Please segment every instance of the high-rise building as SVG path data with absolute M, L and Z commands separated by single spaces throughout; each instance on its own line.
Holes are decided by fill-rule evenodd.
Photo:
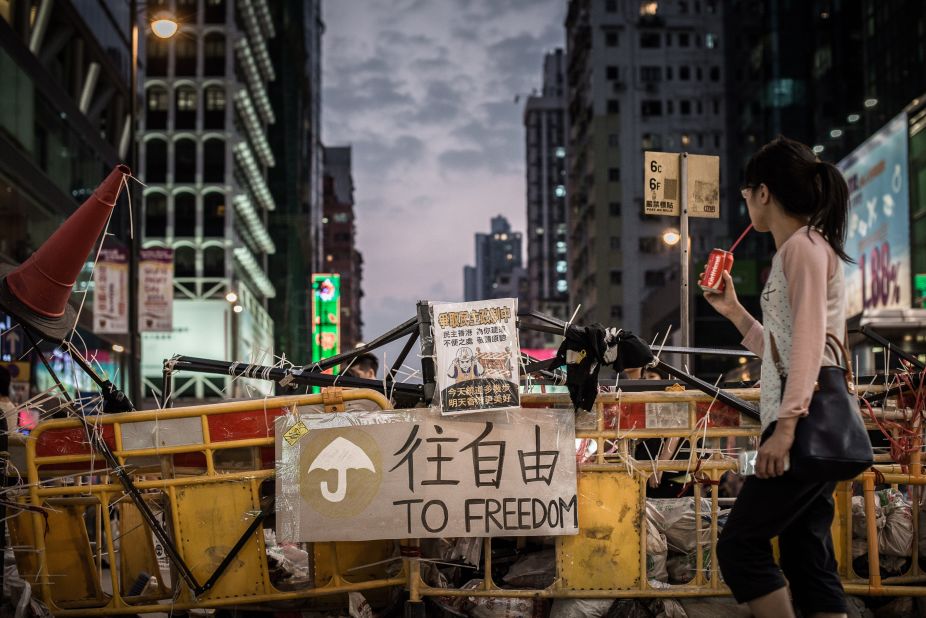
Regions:
M 0 261 L 13 265 L 26 260 L 93 191 L 114 166 L 126 160 L 130 122 L 129 67 L 131 52 L 128 34 L 130 19 L 127 3 L 105 3 L 83 0 L 52 2 L 10 0 L 0 3 L 0 222 Z M 93 335 L 92 284 L 89 266 L 80 274 L 74 291 L 86 292 L 77 330 L 98 370 L 119 387 L 128 390 L 129 344 L 127 335 Z M 12 327 L 11 318 L 0 311 L 0 360 L 17 361 L 30 349 L 22 330 L 6 333 Z M 109 225 L 110 243 L 125 243 L 129 237 L 128 205 L 124 190 Z M 58 371 L 68 389 L 91 390 L 90 380 L 71 371 Z M 51 376 L 38 361 L 33 368 L 33 384 L 42 392 L 54 385 Z M 64 352 L 48 350 L 53 366 L 69 362 Z M 29 385 L 14 378 L 14 397 L 21 394 L 28 398 Z
M 268 185 L 267 171 L 279 162 L 268 140 L 268 127 L 276 121 L 267 86 L 278 76 L 266 43 L 277 35 L 267 0 L 152 0 L 146 3 L 144 24 L 166 8 L 175 10 L 181 25 L 178 33 L 165 42 L 143 29 L 144 101 L 139 147 L 142 177 L 147 186 L 144 192 L 144 246 L 173 248 L 175 264 L 173 333 L 144 333 L 142 371 L 146 393 L 159 387 L 162 361 L 176 353 L 212 358 L 273 363 L 273 322 L 266 307 L 277 291 L 268 274 L 268 258 L 277 248 L 268 230 L 268 214 L 278 207 Z M 182 374 L 176 379 L 175 397 L 226 397 L 227 378 Z
M 566 193 L 565 72 L 565 58 L 562 48 L 545 55 L 543 67 L 543 87 L 540 95 L 528 97 L 524 111 L 527 186 L 527 305 L 529 309 L 567 319 L 569 297 L 568 284 Z M 527 347 L 544 347 L 553 344 L 554 338 L 550 334 L 532 332 L 525 335 Z
M 578 323 L 598 322 L 623 327 L 650 338 L 670 325 L 679 332 L 679 248 L 666 246 L 661 239 L 665 230 L 678 227 L 678 219 L 643 215 L 643 154 L 647 150 L 721 155 L 725 154 L 724 62 L 721 3 L 712 0 L 673 2 L 629 0 L 570 0 L 566 19 L 567 59 L 566 100 L 569 131 L 567 147 L 568 252 L 570 306 L 581 305 Z M 692 220 L 692 255 L 709 253 L 714 231 L 727 231 L 715 222 Z
M 310 332 L 309 282 L 312 272 L 321 272 L 322 241 L 320 237 L 322 210 L 321 200 L 322 184 L 319 168 L 321 164 L 320 107 L 321 73 L 320 69 L 322 22 L 320 0 L 302 0 L 295 2 L 270 3 L 277 34 L 268 44 L 274 66 L 300 66 L 304 69 L 281 71 L 269 86 L 269 95 L 277 121 L 268 128 L 271 150 L 278 155 L 276 165 L 269 170 L 268 183 L 277 207 L 269 216 L 269 232 L 278 250 L 269 257 L 269 276 L 277 290 L 277 295 L 268 305 L 274 324 L 275 348 L 297 364 L 308 362 L 311 354 L 309 346 Z
M 526 295 L 526 272 L 522 264 L 522 232 L 512 232 L 510 223 L 503 215 L 491 218 L 491 230 L 489 234 L 477 233 L 475 237 L 475 266 L 464 266 L 464 300 L 469 301 L 497 298 L 518 298 L 523 301 Z
M 356 247 L 356 232 L 351 154 L 351 147 L 324 147 L 324 219 L 324 272 L 339 274 L 341 295 L 340 338 L 342 350 L 351 348 L 361 341 L 363 324 L 361 311 L 362 287 L 362 256 Z

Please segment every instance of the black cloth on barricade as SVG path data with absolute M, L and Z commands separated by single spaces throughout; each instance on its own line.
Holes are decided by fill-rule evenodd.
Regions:
M 642 367 L 652 362 L 654 356 L 645 341 L 628 331 L 615 328 L 606 328 L 598 323 L 587 326 L 571 326 L 567 328 L 564 339 L 557 353 L 558 366 L 566 365 L 566 383 L 572 402 L 576 409 L 591 410 L 597 397 L 598 389 L 598 376 L 601 366 L 610 365 L 618 372 L 628 368 Z

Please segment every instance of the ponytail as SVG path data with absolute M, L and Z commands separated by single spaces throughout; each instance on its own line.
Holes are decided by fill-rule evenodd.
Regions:
M 849 196 L 847 184 L 839 170 L 831 163 L 819 161 L 815 165 L 815 185 L 817 201 L 815 213 L 810 218 L 810 225 L 818 230 L 828 242 L 840 259 L 848 263 L 854 262 L 845 252 L 844 247 L 848 216 L 848 204 Z
M 745 171 L 745 181 L 748 186 L 766 185 L 785 211 L 794 216 L 806 218 L 810 226 L 817 229 L 840 258 L 849 263 L 854 262 L 845 252 L 844 246 L 847 229 L 849 191 L 845 180 L 839 170 L 831 163 L 819 161 L 808 146 L 780 135 L 761 148 L 748 161 Z

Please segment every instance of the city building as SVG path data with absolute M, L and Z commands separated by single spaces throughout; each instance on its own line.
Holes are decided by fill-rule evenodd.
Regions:
M 518 298 L 522 303 L 526 297 L 527 275 L 522 263 L 522 233 L 512 232 L 510 223 L 503 215 L 491 218 L 491 230 L 489 234 L 479 233 L 475 234 L 475 266 L 464 266 L 464 300 L 471 301 L 498 298 Z
M 628 0 L 570 0 L 566 20 L 567 64 L 566 73 L 567 138 L 568 272 L 570 307 L 582 306 L 575 320 L 580 323 L 598 322 L 628 329 L 650 339 L 672 327 L 672 333 L 679 333 L 679 246 L 671 247 L 661 240 L 665 231 L 678 228 L 678 218 L 643 215 L 643 163 L 645 151 L 684 152 L 724 156 L 726 152 L 724 82 L 724 48 L 722 4 L 711 0 L 671 2 Z M 726 228 L 714 220 L 692 220 L 691 228 L 693 265 L 708 254 L 718 234 L 726 234 Z M 725 191 L 721 190 L 721 205 L 726 203 Z
M 273 66 L 300 66 L 304 69 L 280 71 L 276 79 L 269 84 L 269 96 L 277 121 L 268 128 L 270 148 L 277 156 L 276 165 L 269 170 L 268 183 L 277 208 L 270 214 L 268 228 L 277 250 L 269 258 L 269 276 L 277 291 L 277 296 L 269 302 L 269 311 L 274 323 L 275 349 L 297 365 L 310 361 L 309 341 L 311 334 L 309 298 L 309 281 L 313 272 L 322 272 L 322 181 L 321 177 L 322 153 L 320 130 L 321 98 L 321 40 L 324 28 L 320 0 L 302 0 L 298 2 L 273 2 L 271 8 L 277 34 L 268 44 Z
M 907 108 L 910 125 L 909 182 L 914 185 L 922 163 L 914 148 L 921 123 L 914 122 L 926 88 L 923 66 L 926 59 L 926 5 L 908 0 L 886 3 L 873 0 L 822 1 L 791 3 L 733 0 L 725 4 L 724 36 L 727 59 L 727 132 L 731 149 L 723 169 L 728 195 L 734 196 L 730 207 L 723 212 L 732 239 L 748 224 L 748 212 L 738 193 L 747 160 L 761 146 L 780 134 L 810 144 L 821 159 L 838 163 Z M 754 235 L 738 249 L 734 271 L 740 301 L 757 316 L 760 312 L 759 296 L 774 248 L 768 235 Z M 926 323 L 908 310 L 924 305 L 913 293 L 902 323 L 885 312 L 849 315 L 851 330 L 864 322 L 898 337 L 898 342 L 920 352 L 926 352 L 926 337 L 917 333 Z M 696 342 L 700 345 L 736 346 L 741 339 L 738 332 L 699 298 L 696 305 Z M 916 222 L 926 215 L 922 195 L 911 189 L 910 199 L 912 254 L 911 278 L 926 271 L 926 255 L 919 257 L 925 241 Z M 873 369 L 873 351 L 878 348 L 853 335 L 854 354 L 862 365 Z M 722 371 L 723 359 L 704 359 L 703 369 Z M 896 254 L 905 250 L 908 243 L 896 238 L 890 249 Z M 903 282 L 908 291 L 915 285 L 912 280 Z
M 131 51 L 128 33 L 130 19 L 127 4 L 77 0 L 50 2 L 11 0 L 0 2 L 0 205 L 0 261 L 14 265 L 26 260 L 93 191 L 115 165 L 127 160 L 130 120 L 129 71 Z M 80 299 L 80 292 L 86 292 L 78 326 L 79 335 L 98 369 L 119 387 L 128 390 L 128 335 L 94 335 L 92 285 L 89 266 L 78 278 L 74 300 Z M 0 358 L 5 362 L 30 362 L 23 354 L 31 348 L 22 330 L 7 332 L 12 326 L 10 317 L 0 312 Z M 50 360 L 68 389 L 90 392 L 95 387 L 88 379 L 69 369 L 71 361 L 67 355 L 48 346 Z M 109 227 L 113 244 L 126 243 L 129 237 L 128 204 L 123 190 Z M 54 386 L 51 376 L 37 360 L 32 363 L 32 384 L 42 392 Z M 28 398 L 29 382 L 21 383 L 14 376 L 13 397 L 21 401 Z
M 324 180 L 323 184 L 324 206 L 324 259 L 323 272 L 340 275 L 340 344 L 342 350 L 350 349 L 362 340 L 362 315 L 361 311 L 362 287 L 362 256 L 356 247 L 356 222 L 351 157 L 351 147 L 324 147 Z
M 268 127 L 277 120 L 268 93 L 268 84 L 276 79 L 278 70 L 271 59 L 267 42 L 277 35 L 267 0 L 149 0 L 140 19 L 144 25 L 165 9 L 176 15 L 181 27 L 175 36 L 163 41 L 145 29 L 141 57 L 144 64 L 143 103 L 139 141 L 141 177 L 145 181 L 143 219 L 144 247 L 166 247 L 174 250 L 174 291 L 173 332 L 143 334 L 142 372 L 145 394 L 160 390 L 163 360 L 177 354 L 269 364 L 274 362 L 273 322 L 267 307 L 278 291 L 268 275 L 268 258 L 277 248 L 268 230 L 268 215 L 278 207 L 266 178 L 279 159 L 268 141 Z M 174 398 L 205 398 L 244 394 L 244 382 L 236 379 L 232 390 L 226 377 L 182 374 L 175 379 Z
M 543 66 L 543 86 L 540 94 L 528 97 L 524 111 L 526 167 L 527 231 L 527 308 L 568 320 L 568 279 L 566 197 L 565 72 L 565 56 L 561 48 L 545 55 Z M 555 346 L 555 336 L 544 333 L 531 332 L 525 334 L 523 344 L 530 349 Z

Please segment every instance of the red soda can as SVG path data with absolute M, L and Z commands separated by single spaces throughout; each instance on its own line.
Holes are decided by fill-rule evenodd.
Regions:
M 734 257 L 732 252 L 714 248 L 710 254 L 708 259 L 707 266 L 699 282 L 699 286 L 706 291 L 721 292 L 724 288 L 723 272 L 730 272 L 734 262 Z

